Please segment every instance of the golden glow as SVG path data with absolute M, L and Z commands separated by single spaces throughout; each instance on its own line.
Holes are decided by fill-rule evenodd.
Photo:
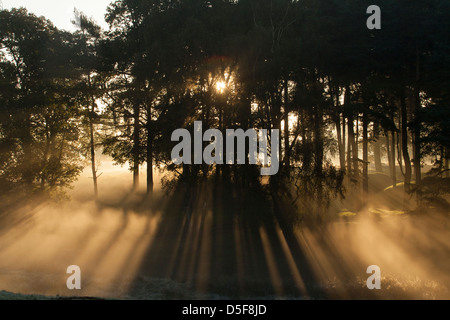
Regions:
M 85 201 L 92 182 L 87 171 L 72 192 L 74 201 L 64 204 L 47 204 L 15 212 L 13 216 L 6 216 L 1 222 L 12 225 L 8 230 L 0 228 L 0 290 L 32 294 L 97 296 L 111 298 L 132 297 L 137 287 L 139 297 L 159 298 L 173 291 L 167 298 L 177 297 L 178 292 L 185 294 L 207 294 L 211 284 L 217 285 L 218 290 L 239 290 L 239 294 L 259 294 L 259 286 L 270 287 L 275 297 L 315 297 L 317 288 L 328 298 L 346 299 L 359 298 L 361 292 L 372 298 L 390 296 L 397 292 L 407 298 L 431 298 L 448 297 L 445 286 L 449 279 L 438 258 L 447 259 L 449 250 L 447 219 L 432 216 L 412 217 L 386 207 L 367 207 L 361 216 L 348 211 L 345 215 L 353 217 L 351 223 L 341 221 L 322 227 L 320 233 L 302 226 L 284 230 L 277 221 L 255 227 L 246 220 L 236 216 L 227 221 L 218 213 L 212 189 L 209 184 L 202 185 L 193 201 L 191 214 L 176 218 L 167 216 L 164 202 L 160 209 L 150 210 L 146 204 L 142 207 L 135 195 L 128 195 L 113 205 L 114 200 L 120 199 L 132 185 L 127 169 L 122 172 L 104 162 L 102 166 L 101 197 L 109 205 L 99 209 L 93 201 Z M 381 267 L 383 276 L 382 285 L 386 288 L 379 292 L 369 292 L 366 288 L 366 268 L 373 263 Z M 82 272 L 82 292 L 68 292 L 65 287 L 67 278 L 66 267 L 73 264 L 80 265 Z M 184 291 L 183 283 L 192 284 L 193 292 Z M 225 266 L 236 273 L 223 274 Z M 174 203 L 170 197 L 166 206 L 171 209 Z M 378 205 L 382 200 L 373 198 Z
M 289 116 L 289 129 L 290 131 L 294 131 L 296 129 L 298 122 L 298 115 L 296 114 L 290 113 Z M 284 130 L 285 122 L 283 119 L 281 122 L 281 129 Z
M 220 81 L 216 83 L 216 90 L 221 94 L 223 94 L 225 91 L 227 87 L 226 83 L 224 81 Z

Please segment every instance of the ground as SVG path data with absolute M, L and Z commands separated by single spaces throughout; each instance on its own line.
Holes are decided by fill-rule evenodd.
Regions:
M 379 187 L 372 194 L 372 204 L 356 213 L 344 202 L 339 204 L 340 210 L 335 220 L 327 225 L 313 228 L 300 224 L 287 229 L 281 218 L 273 215 L 269 203 L 253 197 L 243 198 L 242 194 L 233 190 L 219 189 L 207 184 L 199 187 L 189 207 L 185 207 L 185 195 L 180 188 L 169 196 L 159 188 L 151 199 L 145 199 L 142 193 L 132 194 L 125 191 L 130 185 L 129 172 L 107 172 L 102 178 L 100 203 L 96 204 L 91 197 L 91 182 L 87 177 L 78 183 L 69 202 L 53 203 L 45 202 L 2 213 L 0 227 L 0 291 L 0 299 L 54 299 L 79 297 L 86 298 L 171 300 L 176 299 L 386 299 L 450 299 L 450 223 L 449 214 L 444 212 L 408 213 L 392 205 L 398 198 L 397 190 Z M 79 265 L 82 271 L 82 291 L 69 291 L 66 286 L 66 270 L 69 265 Z M 367 269 L 371 264 L 381 267 L 382 290 L 369 290 L 366 285 Z

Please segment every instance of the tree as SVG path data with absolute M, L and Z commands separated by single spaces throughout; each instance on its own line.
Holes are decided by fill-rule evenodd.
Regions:
M 98 170 L 96 162 L 96 128 L 99 118 L 97 101 L 105 95 L 105 86 L 108 80 L 105 72 L 102 72 L 98 58 L 98 44 L 101 38 L 101 29 L 91 20 L 84 14 L 76 9 L 74 11 L 74 20 L 71 22 L 79 29 L 74 35 L 75 44 L 74 48 L 78 54 L 75 61 L 79 74 L 80 80 L 77 87 L 81 109 L 87 123 L 87 133 L 89 137 L 89 155 L 91 162 L 91 167 L 95 199 L 98 200 Z
M 0 41 L 3 51 L 1 58 L 2 73 L 2 99 L 1 136 L 2 144 L 6 149 L 4 170 L 2 172 L 2 180 L 6 182 L 10 192 L 19 188 L 30 194 L 37 192 L 50 192 L 56 189 L 62 189 L 73 181 L 81 169 L 79 151 L 77 120 L 78 114 L 71 93 L 74 77 L 73 69 L 70 62 L 71 52 L 71 34 L 59 31 L 48 21 L 30 14 L 24 9 L 12 9 L 11 11 L 5 10 L 0 12 Z

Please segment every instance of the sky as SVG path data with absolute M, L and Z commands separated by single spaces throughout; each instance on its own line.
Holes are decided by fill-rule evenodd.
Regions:
M 73 16 L 74 8 L 76 8 L 95 20 L 103 29 L 108 29 L 108 25 L 104 20 L 107 6 L 114 0 L 0 0 L 3 4 L 3 9 L 10 9 L 16 7 L 24 7 L 38 16 L 43 16 L 52 21 L 55 26 L 60 29 L 64 29 L 70 31 L 74 31 L 75 29 L 71 23 Z

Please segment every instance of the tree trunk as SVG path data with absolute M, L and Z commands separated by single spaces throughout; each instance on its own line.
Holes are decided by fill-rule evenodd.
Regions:
M 94 106 L 92 106 L 91 113 L 89 117 L 90 142 L 91 167 L 93 177 L 94 191 L 95 200 L 97 201 L 98 199 L 98 181 L 96 164 L 95 151 L 95 144 L 94 131 L 93 116 L 92 116 L 95 110 L 94 111 Z
M 350 180 L 351 180 L 353 176 L 352 163 L 352 150 L 354 137 L 353 124 L 353 117 L 352 113 L 350 109 L 351 101 L 350 97 L 351 97 L 350 89 L 348 85 L 345 87 L 344 106 L 344 114 L 346 115 L 347 121 L 347 140 L 348 138 L 347 145 L 347 175 Z
M 396 134 L 393 130 L 392 135 L 392 148 L 391 152 L 392 164 L 392 174 L 393 188 L 396 188 L 397 184 L 397 177 L 396 172 L 397 174 L 396 165 Z
M 347 132 L 348 130 L 347 138 L 348 136 L 347 151 L 347 168 L 349 176 L 351 179 L 353 177 L 352 156 L 352 149 L 354 146 L 354 139 L 353 122 L 353 118 L 350 114 L 348 117 L 347 123 L 348 127 Z
M 150 195 L 152 194 L 154 190 L 153 167 L 153 137 L 150 126 L 151 126 L 150 121 L 151 121 L 149 118 L 148 123 L 149 121 L 147 132 L 147 194 Z
M 352 150 L 353 156 L 354 174 L 355 180 L 359 180 L 359 148 L 358 144 L 359 136 L 359 114 L 356 119 L 356 130 L 354 134 L 354 136 L 352 140 L 353 145 Z
M 446 178 L 450 178 L 450 174 L 449 167 L 448 158 L 447 149 L 445 149 L 445 152 L 444 167 L 445 172 L 444 177 Z
M 414 168 L 415 184 L 415 188 L 416 192 L 415 192 L 419 206 L 421 205 L 421 188 L 420 190 L 421 182 L 421 153 L 420 138 L 421 134 L 420 115 L 419 116 L 420 108 L 420 96 L 418 86 L 416 86 L 414 94 L 415 101 L 414 106 L 414 120 L 415 120 L 413 140 L 413 152 L 414 156 L 413 160 Z
M 284 124 L 285 122 L 284 131 L 284 136 L 285 140 L 284 142 L 285 156 L 284 163 L 286 167 L 287 173 L 289 173 L 290 161 L 290 143 L 289 122 L 289 98 L 288 85 L 288 81 L 287 78 L 284 82 Z
M 335 113 L 335 122 L 337 135 L 340 166 L 341 170 L 345 170 L 345 146 L 343 142 L 342 130 L 341 119 L 341 108 L 339 100 L 339 94 L 334 93 L 337 91 L 334 91 L 333 97 L 332 99 L 334 103 Z M 344 123 L 344 128 L 345 126 L 345 121 Z
M 374 159 L 376 172 L 383 173 L 383 168 L 381 158 L 381 150 L 380 141 L 378 140 L 376 140 L 373 145 L 374 151 Z
M 325 208 L 323 204 L 323 189 L 321 181 L 324 179 L 323 174 L 323 160 L 324 156 L 323 133 L 322 131 L 323 127 L 323 114 L 322 110 L 319 105 L 316 110 L 316 114 L 314 116 L 314 146 L 315 150 L 314 169 L 316 178 L 321 182 L 317 184 L 317 215 L 320 222 L 323 217 Z
M 356 180 L 359 178 L 359 174 L 358 153 L 358 149 L 356 141 L 357 137 L 355 134 L 354 127 L 354 119 L 352 115 L 350 115 L 348 119 L 348 157 L 347 161 L 348 169 L 351 174 L 352 178 Z
M 408 128 L 407 109 L 406 98 L 404 88 L 401 95 L 401 129 L 402 151 L 405 169 L 404 176 L 404 189 L 406 194 L 410 193 L 411 187 L 411 179 L 412 173 L 411 162 L 408 149 Z M 407 207 L 407 199 L 405 194 L 404 207 Z
M 88 106 L 89 118 L 89 126 L 90 142 L 90 146 L 91 168 L 94 188 L 94 193 L 95 201 L 99 200 L 98 199 L 98 180 L 96 162 L 95 148 L 94 125 L 95 105 L 96 107 L 95 98 L 92 96 L 90 96 L 91 103 L 90 108 Z M 93 90 L 92 89 L 91 75 L 89 73 L 88 78 L 88 83 L 89 89 Z
M 389 168 L 389 172 L 390 172 L 392 178 L 392 176 L 393 164 L 391 152 L 391 147 L 390 143 L 389 135 L 388 131 L 385 131 L 385 142 L 387 154 Z
M 314 135 L 315 157 L 315 170 L 318 175 L 322 175 L 323 165 L 324 152 L 323 139 L 322 129 L 323 127 L 322 111 L 320 107 L 317 107 L 317 113 L 314 117 L 314 124 L 315 122 L 314 131 Z
M 449 165 L 449 156 L 447 152 L 448 152 L 446 147 L 444 150 L 444 158 L 445 156 L 444 163 L 444 168 L 445 172 L 444 177 L 446 178 L 450 178 Z
M 402 145 L 401 134 L 402 133 L 398 132 L 396 134 L 396 141 L 397 147 L 396 145 L 397 151 L 397 162 L 399 166 L 400 172 L 401 170 L 402 175 L 404 175 L 403 156 L 402 149 Z M 401 128 L 401 125 L 398 127 Z
M 421 132 L 421 126 L 420 111 L 421 107 L 420 90 L 419 84 L 420 78 L 420 54 L 419 47 L 417 44 L 416 49 L 416 83 L 414 87 L 414 118 L 415 122 L 414 133 L 414 168 L 415 174 L 416 186 L 419 187 L 421 183 L 421 148 L 420 144 Z M 418 193 L 418 197 L 420 198 L 420 193 Z
M 336 119 L 336 128 L 337 134 L 338 146 L 340 165 L 340 167 L 343 171 L 345 168 L 345 152 L 343 144 L 342 134 L 341 127 L 340 117 L 338 116 Z
M 139 159 L 140 145 L 140 106 L 136 103 L 133 109 L 134 109 L 134 122 L 133 145 L 133 190 L 136 191 L 139 187 L 139 167 L 140 163 Z
M 270 123 L 270 127 L 275 130 L 279 130 L 279 132 L 282 132 L 281 127 L 281 123 L 283 119 L 281 111 L 282 103 L 282 92 L 276 91 L 276 93 L 272 93 L 271 96 L 270 117 L 271 115 Z M 269 184 L 272 189 L 275 190 L 278 188 L 278 182 L 279 180 L 277 175 L 273 175 L 275 176 L 271 176 Z M 270 136 L 270 142 L 273 137 Z M 269 130 L 269 136 L 271 134 Z M 281 153 L 281 147 L 279 152 Z M 273 153 L 276 150 L 272 150 Z
M 50 149 L 51 145 L 50 136 L 48 124 L 48 120 L 46 118 L 46 127 L 45 125 L 46 134 L 45 132 L 46 138 L 46 145 L 42 159 L 41 168 L 41 178 L 40 187 L 43 191 L 44 190 L 46 179 L 47 173 L 46 175 L 46 170 L 48 163 L 48 158 L 50 153 Z
M 342 116 L 342 159 L 343 163 L 341 164 L 344 166 L 340 167 L 344 170 L 345 168 L 346 170 L 345 165 L 345 159 L 346 141 L 347 138 L 346 133 L 346 119 L 344 113 Z
M 374 159 L 376 172 L 382 173 L 383 171 L 382 163 L 381 158 L 381 145 L 379 129 L 379 125 L 378 124 L 374 126 L 374 140 L 373 145 L 374 155 Z
M 35 164 L 35 159 L 33 156 L 33 148 L 32 150 L 33 140 L 31 126 L 31 114 L 26 114 L 25 118 L 22 138 L 24 159 L 22 164 L 23 168 L 21 170 L 23 180 L 25 184 L 25 188 L 31 190 L 34 178 L 33 168 Z
M 363 115 L 363 201 L 364 205 L 366 205 L 368 200 L 369 184 L 368 169 L 369 169 L 368 148 L 368 124 L 369 126 L 368 119 L 366 111 Z

